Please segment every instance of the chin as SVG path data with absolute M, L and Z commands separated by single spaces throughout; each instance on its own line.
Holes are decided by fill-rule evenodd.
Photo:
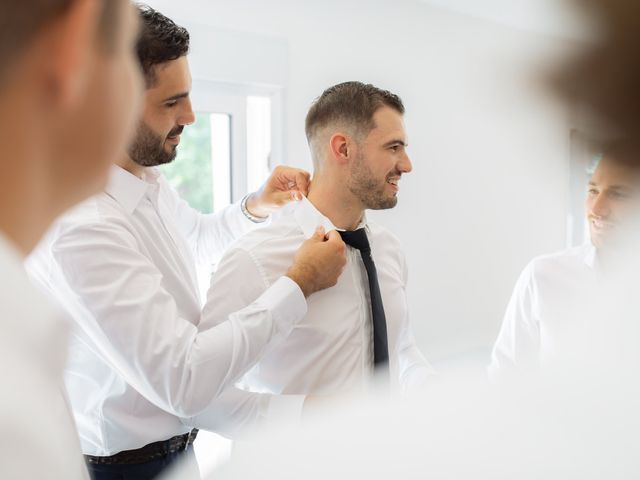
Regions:
M 599 236 L 600 235 L 594 234 L 592 233 L 590 237 L 591 237 L 591 243 L 596 249 L 600 249 L 605 244 L 604 239 Z
M 391 209 L 396 206 L 398 201 L 397 197 L 391 197 L 393 198 L 382 199 L 378 201 L 373 205 L 368 206 L 367 209 L 374 210 L 382 210 Z

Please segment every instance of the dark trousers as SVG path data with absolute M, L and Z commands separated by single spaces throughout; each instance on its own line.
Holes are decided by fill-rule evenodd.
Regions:
M 186 475 L 179 477 L 191 479 L 199 478 L 198 468 L 192 445 L 186 450 L 168 454 L 164 457 L 141 464 L 115 464 L 111 465 L 93 464 L 86 464 L 92 480 L 154 480 L 174 467 L 184 469 Z

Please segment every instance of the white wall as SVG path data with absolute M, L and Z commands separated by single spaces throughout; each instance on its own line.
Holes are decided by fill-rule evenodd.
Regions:
M 549 53 L 565 47 L 562 41 L 427 6 L 415 0 L 331 0 L 315 1 L 287 0 L 153 0 L 151 4 L 176 20 L 271 37 L 288 44 L 289 56 L 285 83 L 286 111 L 286 162 L 307 168 L 311 166 L 303 129 L 304 118 L 311 101 L 330 85 L 344 80 L 362 80 L 395 91 L 405 100 L 414 172 L 403 180 L 398 208 L 370 216 L 392 228 L 404 243 L 410 266 L 409 297 L 417 339 L 431 360 L 439 363 L 476 349 L 488 349 L 496 335 L 510 291 L 520 270 L 533 255 L 564 248 L 568 187 L 568 126 L 564 109 L 543 95 L 535 80 Z M 233 53 L 234 43 L 223 46 Z M 232 61 L 244 62 L 242 55 Z

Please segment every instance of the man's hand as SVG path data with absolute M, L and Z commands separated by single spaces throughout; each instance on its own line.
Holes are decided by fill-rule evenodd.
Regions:
M 310 174 L 303 170 L 285 166 L 278 166 L 274 170 L 263 186 L 259 190 L 248 197 L 246 204 L 247 208 L 251 214 L 257 217 L 266 217 L 279 208 L 292 201 L 298 201 L 302 199 L 302 195 L 308 195 L 310 180 Z
M 331 287 L 335 285 L 346 263 L 346 246 L 339 234 L 333 229 L 326 237 L 324 227 L 318 227 L 314 235 L 303 243 L 297 252 L 292 266 L 286 275 L 298 284 L 306 297 L 318 291 Z

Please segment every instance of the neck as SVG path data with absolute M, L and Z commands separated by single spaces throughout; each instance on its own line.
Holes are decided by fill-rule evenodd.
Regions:
M 355 230 L 361 223 L 364 213 L 364 208 L 359 200 L 356 199 L 343 183 L 333 178 L 315 173 L 308 196 L 309 201 L 325 216 L 332 222 L 335 227 L 346 230 Z
M 616 245 L 609 245 L 596 248 L 596 252 L 597 264 L 600 270 L 604 272 L 609 272 L 621 268 L 630 258 L 634 249 L 626 248 L 628 244 L 618 244 Z
M 125 155 L 115 162 L 116 164 L 125 170 L 139 178 L 142 178 L 147 167 L 144 167 L 138 164 L 131 160 L 129 156 L 125 154 Z

